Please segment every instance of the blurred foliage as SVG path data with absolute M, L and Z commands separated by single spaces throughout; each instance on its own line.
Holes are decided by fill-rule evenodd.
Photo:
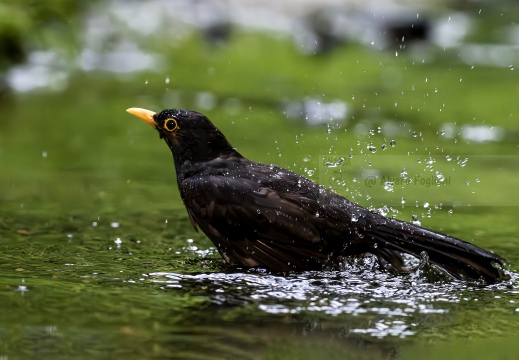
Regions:
M 34 0 L 23 0 L 19 1 L 1 0 L 0 5 L 0 70 L 4 70 L 11 66 L 25 61 L 32 50 L 52 48 L 56 50 L 61 49 L 65 53 L 70 53 L 72 49 L 76 47 L 81 26 L 80 17 L 86 6 L 92 3 L 91 1 L 77 0 L 79 1 L 57 0 L 42 1 Z

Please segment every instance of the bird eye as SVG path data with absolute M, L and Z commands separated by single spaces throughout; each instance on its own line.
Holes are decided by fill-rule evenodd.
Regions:
M 163 126 L 165 130 L 169 131 L 167 132 L 172 132 L 176 130 L 178 126 L 176 119 L 170 118 L 165 121 Z

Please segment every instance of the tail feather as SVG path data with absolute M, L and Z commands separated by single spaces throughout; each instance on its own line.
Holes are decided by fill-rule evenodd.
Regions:
M 464 241 L 411 224 L 393 219 L 381 218 L 381 222 L 375 222 L 366 230 L 365 235 L 370 238 L 376 246 L 372 251 L 378 256 L 382 258 L 398 270 L 404 270 L 401 263 L 395 262 L 393 258 L 386 256 L 385 252 L 377 249 L 389 249 L 421 257 L 423 252 L 427 253 L 429 262 L 445 270 L 452 276 L 459 279 L 478 280 L 482 279 L 487 283 L 493 283 L 505 277 L 501 268 L 504 262 L 503 258 Z

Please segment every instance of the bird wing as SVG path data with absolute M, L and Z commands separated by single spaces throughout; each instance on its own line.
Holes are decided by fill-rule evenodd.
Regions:
M 195 224 L 213 241 L 224 258 L 245 266 L 262 266 L 278 270 L 297 270 L 322 267 L 334 253 L 333 247 L 341 243 L 333 244 L 329 240 L 340 236 L 341 232 L 328 224 L 325 241 L 319 231 L 321 219 L 318 213 L 320 206 L 317 198 L 301 195 L 307 190 L 303 189 L 296 194 L 293 186 L 284 176 L 283 189 L 277 189 L 273 183 L 265 182 L 267 178 L 259 175 L 246 178 L 218 175 L 208 175 L 184 179 L 180 187 L 183 199 L 190 217 Z M 308 191 L 310 195 L 316 191 Z M 297 183 L 297 178 L 292 179 Z

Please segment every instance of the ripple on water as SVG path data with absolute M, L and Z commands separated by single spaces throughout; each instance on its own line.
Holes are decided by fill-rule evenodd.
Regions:
M 260 310 L 270 314 L 295 314 L 311 312 L 332 315 L 369 316 L 374 320 L 366 322 L 364 327 L 351 328 L 350 331 L 379 338 L 389 336 L 406 337 L 415 333 L 416 317 L 428 314 L 446 314 L 456 304 L 463 302 L 477 306 L 478 297 L 490 296 L 496 291 L 512 294 L 518 287 L 518 275 L 511 273 L 511 281 L 491 286 L 480 286 L 459 281 L 446 281 L 430 282 L 422 274 L 396 275 L 378 270 L 362 269 L 352 267 L 342 271 L 311 271 L 284 276 L 276 275 L 260 270 L 250 270 L 245 272 L 184 274 L 159 272 L 148 274 L 148 281 L 164 284 L 166 288 L 188 289 L 205 288 L 204 292 L 217 304 L 255 304 Z

